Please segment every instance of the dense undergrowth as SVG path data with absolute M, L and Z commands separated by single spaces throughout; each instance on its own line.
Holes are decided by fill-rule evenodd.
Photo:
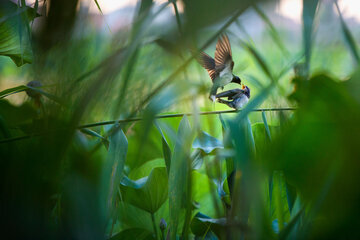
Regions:
M 183 0 L 184 8 L 180 13 L 177 0 L 157 5 L 150 0 L 139 1 L 132 25 L 115 33 L 102 34 L 89 27 L 83 12 L 77 10 L 78 0 L 53 0 L 27 6 L 25 1 L 0 3 L 0 23 L 1 85 L 12 75 L 24 82 L 36 81 L 35 85 L 14 84 L 15 88 L 2 88 L 0 94 L 0 146 L 1 224 L 2 234 L 8 239 L 333 239 L 355 239 L 360 237 L 358 225 L 360 191 L 357 186 L 359 182 L 360 136 L 360 75 L 358 69 L 359 57 L 356 39 L 343 18 L 336 2 L 303 0 L 302 45 L 295 51 L 267 16 L 260 1 L 235 1 Z M 239 112 L 200 115 L 199 111 L 225 110 L 218 103 L 215 107 L 207 100 L 210 79 L 194 60 L 194 53 L 188 49 L 209 50 L 224 31 L 230 36 L 234 52 L 235 70 L 253 91 L 251 101 Z M 322 23 L 317 16 L 325 4 L 335 7 L 343 41 L 333 50 L 314 43 L 316 26 Z M 234 26 L 241 30 L 246 21 L 238 18 L 250 8 L 265 25 L 267 30 L 261 47 L 249 36 L 242 38 L 234 32 Z M 155 24 L 156 17 L 170 9 L 174 12 L 171 21 Z M 192 113 L 174 118 L 171 113 Z M 157 117 L 165 114 L 171 115 L 164 118 Z

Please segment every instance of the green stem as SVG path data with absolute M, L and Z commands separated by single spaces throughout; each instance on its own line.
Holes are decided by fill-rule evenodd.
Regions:
M 116 124 L 116 123 L 120 124 L 123 123 L 134 122 L 143 120 L 143 118 L 129 118 L 127 119 L 106 121 L 93 123 L 82 125 L 77 126 L 77 129 L 81 129 L 99 126 Z M 26 139 L 33 137 L 41 136 L 52 132 L 61 131 L 65 129 L 52 129 L 45 133 L 33 133 L 29 135 L 22 136 L 11 138 L 2 139 L 0 140 L 0 144 L 10 142 Z M 284 108 L 266 108 L 254 109 L 250 111 L 252 112 L 275 111 L 292 111 L 297 110 L 297 108 L 291 107 L 288 107 Z M 179 114 L 175 114 L 159 115 L 155 116 L 156 119 L 169 118 L 188 116 L 192 116 L 196 114 L 190 113 L 177 113 Z M 211 115 L 216 114 L 237 113 L 241 111 L 242 110 L 225 110 L 223 111 L 216 111 L 200 112 L 199 115 Z
M 155 221 L 155 218 L 153 213 L 151 213 L 151 217 L 154 230 L 154 232 L 157 240 L 158 239 L 159 239 L 158 233 Z

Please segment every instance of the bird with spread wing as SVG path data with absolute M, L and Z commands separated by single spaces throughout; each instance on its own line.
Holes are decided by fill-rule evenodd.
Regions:
M 216 43 L 215 59 L 214 59 L 204 52 L 201 52 L 198 60 L 203 67 L 207 70 L 212 81 L 213 85 L 211 89 L 209 98 L 214 102 L 216 98 L 217 89 L 221 87 L 222 88 L 231 82 L 241 84 L 241 79 L 233 74 L 234 63 L 232 57 L 231 46 L 227 35 L 222 35 L 218 40 L 217 45 Z

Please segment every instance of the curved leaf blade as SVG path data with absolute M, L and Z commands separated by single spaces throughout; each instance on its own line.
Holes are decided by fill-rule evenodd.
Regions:
M 131 204 L 152 214 L 154 214 L 162 205 L 166 201 L 168 194 L 168 179 L 166 170 L 163 166 L 159 168 L 154 168 L 151 172 L 149 176 L 138 180 L 134 181 L 126 177 L 122 181 L 120 187 L 123 199 L 125 201 Z

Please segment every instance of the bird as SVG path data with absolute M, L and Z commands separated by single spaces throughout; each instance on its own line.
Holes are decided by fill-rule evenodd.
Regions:
M 226 91 L 220 93 L 216 95 L 217 101 L 237 110 L 240 109 L 247 104 L 250 98 L 250 89 L 248 86 L 242 85 L 242 89 L 239 89 L 239 88 Z M 223 100 L 224 96 L 228 98 L 228 100 L 233 100 L 231 101 Z
M 229 40 L 228 36 L 225 34 L 221 35 L 217 42 L 216 46 L 215 55 L 215 59 L 211 57 L 207 54 L 205 52 L 201 52 L 198 58 L 198 62 L 207 70 L 210 77 L 213 83 L 210 93 L 209 99 L 214 102 L 216 98 L 217 89 L 221 87 L 223 89 L 225 85 L 229 84 L 231 82 L 237 83 L 241 85 L 241 79 L 237 76 L 233 74 L 234 62 L 232 58 L 231 46 Z

